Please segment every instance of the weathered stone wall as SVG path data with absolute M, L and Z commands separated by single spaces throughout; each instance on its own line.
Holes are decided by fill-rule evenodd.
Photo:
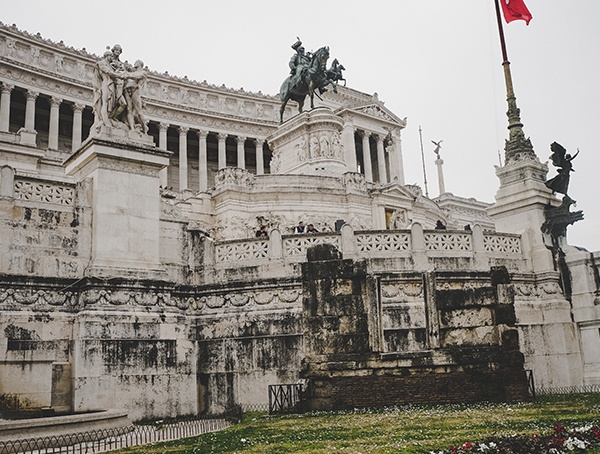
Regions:
M 515 328 L 514 300 L 506 269 L 494 269 L 491 273 L 427 272 L 422 275 L 422 293 L 425 304 L 424 310 L 408 304 L 403 308 L 402 290 L 410 287 L 412 295 L 420 294 L 414 275 L 409 275 L 405 286 L 401 275 L 388 276 L 385 285 L 388 301 L 382 306 L 378 297 L 380 284 L 377 277 L 367 272 L 366 262 L 343 260 L 337 250 L 329 245 L 318 245 L 309 249 L 308 262 L 303 265 L 303 301 L 306 354 L 302 376 L 310 380 L 309 408 L 322 410 L 418 403 L 474 402 L 483 400 L 512 401 L 527 399 L 528 393 L 522 355 L 519 351 L 518 332 Z M 389 353 L 390 346 L 411 348 Z M 394 305 L 389 302 L 390 295 L 399 297 Z M 402 339 L 393 345 L 389 339 Z
M 94 410 L 102 408 L 128 408 L 131 419 L 138 419 L 161 415 L 168 417 L 197 413 L 196 363 L 197 359 L 197 344 L 190 339 L 185 317 L 177 314 L 120 310 L 107 313 L 103 311 L 85 311 L 79 314 L 74 322 L 73 349 L 73 393 L 74 409 L 80 411 Z
M 49 181 L 21 178 L 14 179 L 11 171 L 10 178 L 3 174 L 3 179 L 10 180 L 10 192 L 7 197 L 0 198 L 0 273 L 19 275 L 40 276 L 64 278 L 81 277 L 89 260 L 90 220 L 90 213 L 84 204 L 76 204 L 77 197 L 83 197 L 85 185 L 70 185 Z
M 70 345 L 72 331 L 73 315 L 46 311 L 22 310 L 24 311 L 3 311 L 0 326 L 0 350 L 3 354 L 0 358 L 0 410 L 7 410 L 52 407 L 59 411 L 70 408 L 70 370 L 71 366 Z

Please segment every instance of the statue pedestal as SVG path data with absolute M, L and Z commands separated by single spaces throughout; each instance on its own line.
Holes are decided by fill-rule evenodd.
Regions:
M 276 130 L 267 140 L 272 151 L 271 173 L 329 176 L 340 176 L 349 171 L 344 159 L 344 151 L 341 140 L 341 134 L 343 127 L 343 120 L 334 114 L 329 108 L 319 107 L 296 116 L 287 121 Z
M 91 206 L 92 213 L 91 244 L 91 262 L 86 275 L 103 277 L 110 276 L 145 278 L 160 278 L 163 272 L 160 267 L 159 232 L 160 199 L 159 190 L 159 171 L 168 165 L 170 152 L 145 145 L 112 140 L 112 137 L 92 137 L 85 142 L 82 147 L 65 161 L 66 173 L 73 176 L 79 181 L 87 180 L 91 182 L 86 205 Z
M 536 159 L 510 160 L 504 167 L 496 167 L 496 173 L 500 181 L 500 187 L 496 194 L 496 203 L 488 209 L 488 214 L 494 219 L 497 231 L 510 233 L 521 234 L 525 242 L 523 247 L 531 251 L 533 271 L 538 272 L 554 271 L 554 265 L 552 255 L 544 239 L 541 227 L 545 220 L 544 209 L 549 203 L 558 204 L 557 200 L 552 196 L 552 192 L 544 184 L 548 168 L 546 164 L 542 164 Z

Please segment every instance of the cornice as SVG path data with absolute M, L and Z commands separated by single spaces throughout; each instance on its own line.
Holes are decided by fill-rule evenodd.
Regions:
M 13 57 L 7 56 L 6 50 L 2 56 L 36 71 L 47 71 L 43 66 L 31 65 L 32 56 L 23 54 L 25 49 L 31 51 L 34 47 L 42 48 L 48 52 L 56 53 L 76 59 L 83 60 L 92 67 L 100 57 L 95 54 L 88 52 L 85 48 L 79 49 L 65 45 L 62 41 L 58 42 L 43 38 L 40 33 L 34 34 L 21 30 L 15 25 L 10 26 L 0 22 L 0 36 L 4 34 L 14 41 L 16 47 L 18 41 L 24 49 L 15 48 L 17 54 Z M 260 92 L 252 92 L 246 91 L 242 88 L 238 89 L 230 88 L 223 85 L 210 84 L 205 80 L 200 82 L 189 78 L 187 76 L 181 77 L 165 72 L 161 73 L 147 68 L 149 80 L 155 80 L 188 87 L 217 93 L 257 99 L 279 103 L 279 95 L 270 95 Z M 85 84 L 91 87 L 91 78 L 93 74 L 93 67 L 87 75 Z M 60 76 L 69 77 L 61 72 Z M 80 83 L 82 79 L 73 79 Z M 18 55 L 20 50 L 23 55 Z M 54 63 L 54 58 L 50 63 Z

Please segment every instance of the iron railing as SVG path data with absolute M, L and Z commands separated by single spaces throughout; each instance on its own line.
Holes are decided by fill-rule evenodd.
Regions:
M 591 385 L 567 386 L 558 387 L 544 386 L 539 386 L 537 389 L 537 395 L 549 395 L 568 394 L 591 393 L 600 393 L 600 384 L 589 384 Z
M 158 421 L 152 423 L 109 429 L 87 431 L 74 434 L 35 438 L 23 440 L 5 441 L 0 441 L 0 454 L 14 454 L 18 453 L 37 454 L 90 454 L 106 452 L 123 448 L 196 436 L 206 433 L 220 430 L 230 427 L 241 418 L 241 406 L 236 407 L 222 414 L 196 418 Z
M 305 407 L 305 395 L 302 384 L 280 384 L 276 385 L 269 385 L 268 389 L 269 399 L 269 414 L 280 413 L 300 413 L 304 411 Z

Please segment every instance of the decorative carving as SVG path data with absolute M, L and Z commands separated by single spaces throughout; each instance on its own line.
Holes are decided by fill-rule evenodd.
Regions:
M 486 252 L 519 255 L 521 254 L 521 239 L 520 237 L 489 233 L 484 235 L 484 248 Z
M 355 172 L 346 172 L 342 177 L 342 182 L 346 189 L 361 192 L 367 192 L 367 185 L 365 177 L 361 173 Z
M 231 185 L 249 188 L 253 186 L 255 178 L 253 174 L 244 169 L 238 168 L 227 167 L 220 170 L 215 176 L 215 187 L 219 188 L 226 185 Z
M 280 168 L 281 164 L 281 159 L 279 150 L 274 150 L 270 161 L 270 172 L 271 174 L 275 174 L 279 173 Z
M 269 258 L 268 255 L 269 240 L 250 240 L 242 242 L 223 243 L 215 245 L 215 257 L 216 263 L 238 262 L 251 261 L 261 261 Z
M 301 162 L 306 161 L 308 158 L 308 150 L 305 133 L 299 136 L 299 142 L 295 145 L 296 151 L 296 155 L 298 156 L 298 160 Z
M 355 237 L 356 237 L 358 252 L 360 253 L 381 252 L 387 252 L 410 251 L 410 237 L 409 233 L 357 233 Z
M 426 250 L 447 251 L 469 251 L 472 249 L 471 242 L 471 235 L 459 233 L 433 232 L 428 232 L 424 234 Z
M 401 298 L 419 298 L 423 296 L 423 287 L 421 283 L 413 283 L 391 282 L 387 282 L 381 284 L 382 295 L 382 299 L 386 300 L 397 300 Z
M 37 181 L 15 179 L 14 186 L 14 198 L 27 201 L 48 203 L 66 206 L 74 206 L 75 188 L 72 186 L 63 185 L 56 183 L 45 183 Z
M 408 217 L 408 212 L 404 209 L 395 209 L 392 214 L 390 220 L 390 229 L 399 229 L 406 228 L 410 225 L 410 221 Z
M 299 235 L 283 239 L 284 254 L 291 257 L 296 256 L 304 256 L 308 248 L 314 245 L 321 244 L 331 244 L 339 249 L 340 247 L 340 235 L 324 234 L 314 234 L 312 235 Z

